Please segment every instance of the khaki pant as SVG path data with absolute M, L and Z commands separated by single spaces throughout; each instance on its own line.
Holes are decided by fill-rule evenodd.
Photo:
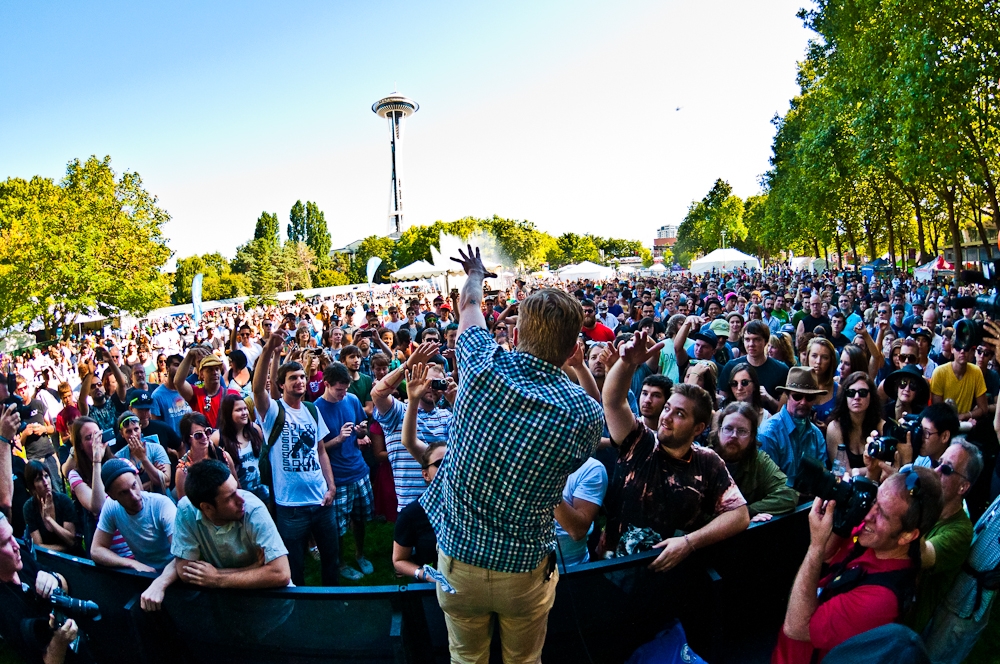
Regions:
M 544 560 L 534 571 L 523 573 L 503 573 L 476 567 L 456 560 L 438 551 L 438 568 L 457 593 L 445 593 L 438 586 L 437 597 L 445 616 L 449 637 L 451 661 L 460 664 L 484 664 L 488 663 L 492 631 L 492 614 L 497 614 L 500 627 L 502 652 L 504 664 L 535 664 L 541 661 L 541 654 L 546 635 L 548 614 L 554 602 L 559 571 L 554 571 L 549 581 L 545 581 L 548 559 Z

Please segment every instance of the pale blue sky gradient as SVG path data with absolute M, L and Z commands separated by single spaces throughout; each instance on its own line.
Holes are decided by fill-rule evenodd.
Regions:
M 174 219 L 164 229 L 177 256 L 217 250 L 230 257 L 251 234 L 260 211 L 278 212 L 283 228 L 294 200 L 315 200 L 325 212 L 335 247 L 386 229 L 389 187 L 388 129 L 369 107 L 395 85 L 422 106 L 406 125 L 404 167 L 407 222 L 412 225 L 473 215 L 529 219 L 553 235 L 571 230 L 638 239 L 649 245 L 659 225 L 680 222 L 690 202 L 703 196 L 717 177 L 727 179 L 742 197 L 756 193 L 769 156 L 774 113 L 784 113 L 797 90 L 794 71 L 810 36 L 794 14 L 806 0 L 738 0 L 703 2 L 402 2 L 376 0 L 350 3 L 176 2 L 171 3 L 3 2 L 0 7 L 0 178 L 39 174 L 60 179 L 70 158 L 110 154 L 115 170 L 136 170 Z

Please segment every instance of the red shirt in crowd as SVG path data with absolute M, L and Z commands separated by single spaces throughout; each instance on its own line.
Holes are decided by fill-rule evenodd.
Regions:
M 802 641 L 791 639 L 781 630 L 777 644 L 772 654 L 772 664 L 811 664 L 815 650 L 819 652 L 816 661 L 821 661 L 832 648 L 857 635 L 880 626 L 894 622 L 898 617 L 898 601 L 895 593 L 889 588 L 875 585 L 860 585 L 854 589 L 836 596 L 818 606 L 810 621 L 809 629 L 811 641 Z M 894 571 L 907 568 L 913 564 L 909 559 L 878 559 L 873 550 L 869 549 L 848 565 L 848 569 L 862 567 L 869 574 Z M 853 538 L 844 542 L 844 547 L 831 561 L 835 564 L 845 559 L 853 547 Z M 831 581 L 832 574 L 819 581 L 821 588 Z
M 615 338 L 615 334 L 611 329 L 599 322 L 596 322 L 593 328 L 582 327 L 581 332 L 588 341 L 599 342 L 613 342 Z
M 194 393 L 194 397 L 188 402 L 192 410 L 203 414 L 213 428 L 217 427 L 218 417 L 222 399 L 225 394 L 231 394 L 239 396 L 239 391 L 221 387 L 215 396 L 209 397 L 205 389 L 200 385 L 193 386 Z

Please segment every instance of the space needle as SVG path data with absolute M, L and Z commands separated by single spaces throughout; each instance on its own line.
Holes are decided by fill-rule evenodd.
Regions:
M 391 161 L 391 189 L 389 201 L 388 226 L 389 237 L 397 240 L 404 229 L 403 222 L 403 193 L 401 167 L 401 151 L 405 118 L 419 110 L 419 104 L 395 92 L 372 105 L 372 110 L 379 116 L 388 120 L 390 135 Z

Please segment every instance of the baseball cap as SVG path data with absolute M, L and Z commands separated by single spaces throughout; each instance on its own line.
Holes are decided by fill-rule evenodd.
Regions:
M 153 404 L 150 392 L 143 390 L 134 393 L 128 404 L 130 408 L 151 409 Z
M 689 335 L 689 338 L 696 340 L 701 340 L 712 345 L 713 347 L 717 347 L 718 341 L 718 335 L 710 328 L 706 330 L 704 326 L 700 331 Z

